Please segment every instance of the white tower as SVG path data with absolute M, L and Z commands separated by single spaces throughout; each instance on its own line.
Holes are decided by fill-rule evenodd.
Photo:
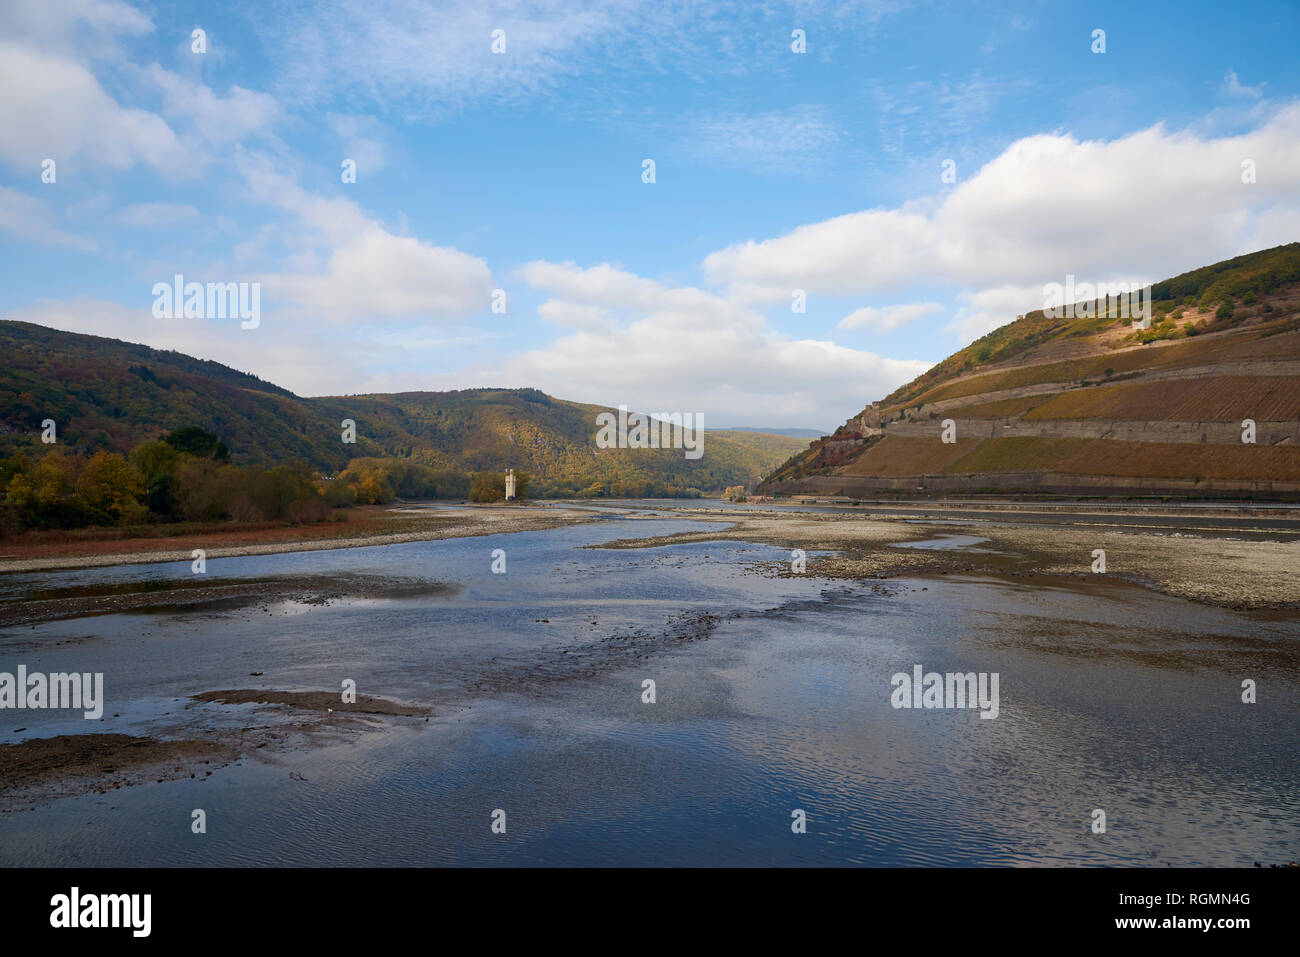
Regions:
M 512 469 L 508 469 L 505 478 L 505 500 L 509 501 L 515 499 L 516 495 L 516 483 L 515 476 Z

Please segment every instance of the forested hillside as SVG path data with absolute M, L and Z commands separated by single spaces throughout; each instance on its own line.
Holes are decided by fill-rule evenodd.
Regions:
M 703 457 L 688 461 L 681 450 L 596 449 L 596 415 L 606 409 L 557 399 L 534 389 L 488 389 L 314 398 L 304 398 L 251 375 L 206 360 L 111 339 L 57 331 L 33 324 L 0 321 L 0 457 L 21 451 L 37 458 L 48 450 L 40 438 L 43 420 L 54 421 L 60 450 L 85 459 L 99 451 L 125 455 L 142 443 L 188 427 L 199 427 L 226 444 L 232 464 L 266 468 L 284 464 L 333 476 L 357 459 L 399 459 L 462 475 L 513 468 L 531 475 L 533 495 L 681 495 L 711 492 L 738 485 L 749 487 L 805 443 L 800 439 L 762 433 L 706 432 Z M 343 420 L 355 421 L 355 443 L 343 442 Z

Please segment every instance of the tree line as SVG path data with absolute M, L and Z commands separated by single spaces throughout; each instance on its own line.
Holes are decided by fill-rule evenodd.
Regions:
M 20 451 L 0 461 L 0 535 L 31 529 L 125 526 L 157 522 L 215 521 L 311 523 L 327 519 L 335 509 L 358 505 L 386 504 L 395 500 L 448 498 L 484 502 L 504 500 L 505 474 L 492 472 L 467 473 L 394 458 L 354 458 L 338 476 L 322 475 L 304 464 L 245 468 L 232 463 L 229 448 L 217 436 L 193 425 L 136 446 L 128 455 L 101 450 L 89 455 L 72 453 L 56 444 L 37 460 Z M 516 498 L 528 496 L 529 476 L 516 472 Z

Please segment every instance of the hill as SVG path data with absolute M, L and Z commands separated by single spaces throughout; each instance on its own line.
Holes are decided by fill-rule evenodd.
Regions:
M 810 439 L 826 435 L 825 430 L 802 428 L 756 427 L 731 427 L 719 431 L 750 432 L 780 435 L 789 437 Z
M 532 495 L 602 494 L 617 495 L 679 494 L 688 489 L 719 490 L 730 485 L 750 486 L 805 443 L 797 438 L 748 432 L 706 431 L 703 457 L 688 461 L 681 450 L 596 449 L 596 415 L 608 409 L 554 398 L 534 389 L 491 389 L 305 398 L 259 378 L 210 361 L 117 340 L 59 331 L 28 323 L 0 321 L 0 457 L 19 451 L 41 455 L 41 421 L 52 418 L 57 424 L 59 445 L 75 453 L 121 452 L 185 426 L 198 426 L 222 438 L 237 465 L 296 464 L 334 475 L 355 458 L 394 457 L 465 472 L 516 469 L 532 475 Z M 341 442 L 343 419 L 356 422 L 356 443 Z
M 987 334 L 849 420 L 830 437 L 816 440 L 765 479 L 759 490 L 772 494 L 809 493 L 858 497 L 882 493 L 1039 493 L 1077 495 L 1169 495 L 1274 498 L 1300 498 L 1300 243 L 1293 243 L 1194 270 L 1151 286 L 1151 327 L 1140 330 L 1105 298 L 1077 304 L 1072 317 L 1035 310 Z M 1254 421 L 1253 443 L 1244 424 Z

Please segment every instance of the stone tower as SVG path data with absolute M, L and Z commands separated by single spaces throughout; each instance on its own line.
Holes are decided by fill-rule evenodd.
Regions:
M 505 478 L 505 501 L 515 500 L 516 496 L 516 483 L 515 476 L 512 469 L 508 469 Z

